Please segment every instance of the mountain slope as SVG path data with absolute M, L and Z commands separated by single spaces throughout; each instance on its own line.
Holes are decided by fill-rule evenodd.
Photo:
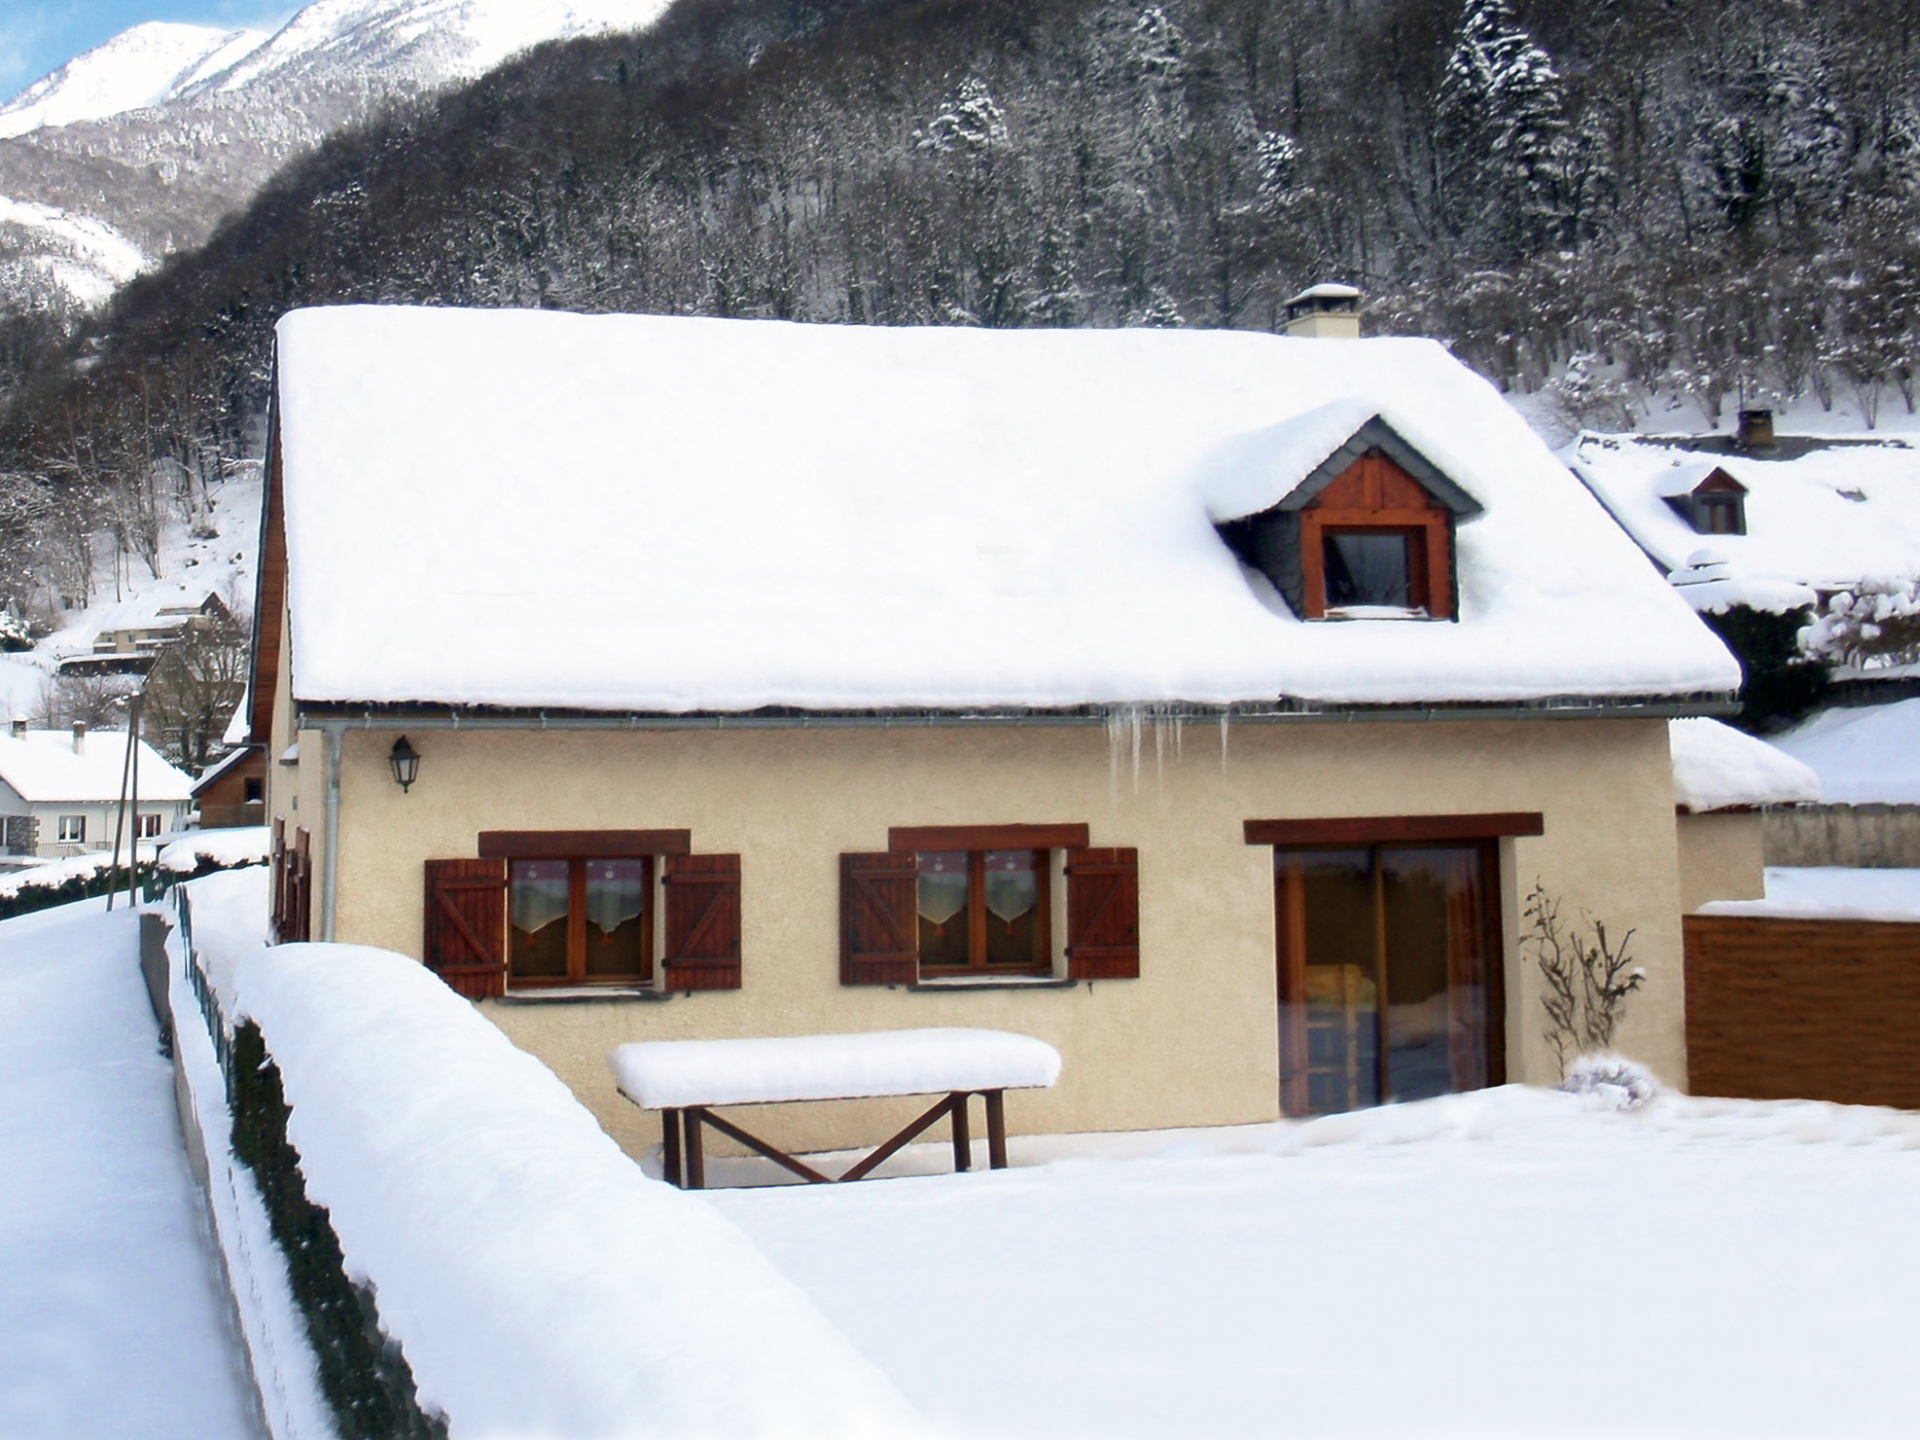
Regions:
M 643 27 L 657 17 L 667 0 L 318 0 L 273 34 L 161 24 L 138 26 L 59 69 L 0 108 L 0 313 L 97 304 L 129 277 L 125 265 L 94 264 L 71 236 L 75 226 L 114 237 L 140 251 L 140 267 L 203 240 L 224 215 L 244 204 L 275 170 L 341 126 L 365 119 L 385 105 L 482 74 L 510 55 L 548 40 Z
M 241 56 L 258 48 L 268 37 L 262 32 L 159 22 L 139 25 L 65 64 L 0 107 L 0 138 L 11 138 L 47 126 L 58 126 L 102 119 L 130 110 L 164 104 L 210 76 L 228 70 Z

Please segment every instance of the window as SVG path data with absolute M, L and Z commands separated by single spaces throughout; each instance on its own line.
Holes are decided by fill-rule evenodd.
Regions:
M 86 815 L 63 815 L 58 818 L 58 839 L 60 843 L 74 844 L 85 843 L 87 828 Z
M 264 781 L 262 777 L 245 777 L 243 782 L 244 786 L 244 803 L 249 804 L 264 803 Z
M 1029 849 L 922 851 L 916 857 L 916 912 L 921 974 L 1049 974 L 1052 963 L 1049 851 Z
M 645 981 L 652 977 L 652 865 L 649 857 L 515 859 L 509 862 L 508 980 L 510 985 L 583 985 Z
M 1427 588 L 1424 577 L 1425 544 L 1423 532 L 1409 529 L 1343 528 L 1323 531 L 1323 573 L 1325 589 L 1325 613 L 1332 614 L 1368 608 L 1414 611 L 1427 609 Z
M 154 838 L 163 833 L 163 816 L 159 813 L 140 813 L 137 818 L 137 833 L 140 838 Z
M 662 991 L 727 990 L 741 987 L 740 855 L 692 853 L 689 830 L 491 831 L 478 835 L 479 857 L 427 860 L 423 960 L 456 990 L 474 1000 L 569 987 L 649 988 L 658 974 Z
M 1742 535 L 1746 533 L 1743 496 L 1723 491 L 1695 496 L 1695 528 L 1699 534 Z
M 1088 826 L 1071 824 L 956 827 L 897 827 L 890 831 L 888 852 L 842 855 L 842 982 L 846 984 L 905 984 L 1050 977 L 1063 956 L 1068 979 L 1132 978 L 1138 974 L 1138 862 L 1135 850 L 1089 848 Z M 1056 918 L 1066 920 L 1056 940 Z M 1058 892 L 1064 880 L 1064 910 Z

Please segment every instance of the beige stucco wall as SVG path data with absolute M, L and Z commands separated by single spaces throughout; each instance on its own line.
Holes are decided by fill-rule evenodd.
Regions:
M 388 772 L 391 731 L 348 731 L 344 741 L 338 939 L 420 954 L 425 859 L 473 855 L 479 830 L 690 827 L 695 850 L 742 854 L 744 989 L 664 1001 L 488 1002 L 482 1009 L 517 1042 L 550 1063 L 622 1144 L 637 1152 L 657 1139 L 656 1122 L 616 1096 L 603 1057 L 632 1039 L 810 1033 L 932 1025 L 998 1026 L 1044 1037 L 1065 1053 L 1065 1074 L 1053 1092 L 1009 1096 L 1009 1124 L 1019 1132 L 1255 1122 L 1278 1114 L 1272 851 L 1242 843 L 1244 819 L 1541 810 L 1545 836 L 1504 842 L 1508 1072 L 1512 1079 L 1557 1080 L 1541 1031 L 1534 973 L 1515 951 L 1520 892 L 1536 879 L 1619 934 L 1635 926 L 1634 950 L 1650 981 L 1632 1001 L 1620 1046 L 1675 1083 L 1685 1082 L 1676 843 L 1665 721 L 1521 721 L 1243 724 L 1222 737 L 1213 725 L 1145 739 L 1138 775 L 1098 727 L 409 732 L 422 757 L 419 782 L 403 796 Z M 1140 849 L 1142 978 L 1057 989 L 946 994 L 838 985 L 838 854 L 884 849 L 890 825 L 1088 822 L 1093 843 Z M 814 1108 L 767 1122 L 779 1139 L 811 1147 L 875 1138 L 912 1104 Z M 317 827 L 325 742 L 309 731 L 297 773 L 273 767 L 273 812 L 299 794 L 302 822 Z
M 1690 913 L 1709 900 L 1764 899 L 1764 819 L 1760 811 L 1693 814 L 1679 815 L 1677 830 L 1682 913 Z

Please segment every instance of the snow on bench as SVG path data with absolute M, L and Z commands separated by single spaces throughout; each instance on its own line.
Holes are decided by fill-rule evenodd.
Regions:
M 709 1107 L 940 1094 L 945 1098 L 838 1178 L 850 1181 L 864 1176 L 943 1116 L 951 1120 L 956 1171 L 970 1168 L 967 1101 L 976 1092 L 985 1098 L 991 1168 L 1005 1168 L 1004 1090 L 1049 1087 L 1058 1079 L 1062 1059 L 1050 1044 L 1016 1033 L 968 1028 L 927 1029 L 774 1038 L 635 1042 L 618 1047 L 608 1057 L 620 1091 L 642 1108 L 663 1111 L 665 1169 L 673 1184 L 704 1188 L 701 1125 L 715 1128 L 812 1183 L 830 1178 L 712 1113 Z

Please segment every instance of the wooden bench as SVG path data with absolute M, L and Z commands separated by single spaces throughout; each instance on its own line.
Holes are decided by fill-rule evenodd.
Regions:
M 622 1094 L 644 1109 L 660 1111 L 663 1123 L 663 1166 L 667 1180 L 681 1188 L 705 1189 L 703 1128 L 708 1126 L 811 1183 L 860 1180 L 941 1119 L 950 1121 L 955 1171 L 971 1169 L 969 1103 L 973 1094 L 983 1096 L 991 1168 L 1006 1168 L 1005 1090 L 1050 1087 L 1058 1077 L 1061 1061 L 1053 1047 L 1031 1037 L 993 1030 L 941 1028 L 779 1038 L 634 1042 L 619 1047 L 607 1057 Z M 715 1107 L 929 1095 L 941 1096 L 931 1107 L 836 1178 L 829 1176 L 714 1112 Z

